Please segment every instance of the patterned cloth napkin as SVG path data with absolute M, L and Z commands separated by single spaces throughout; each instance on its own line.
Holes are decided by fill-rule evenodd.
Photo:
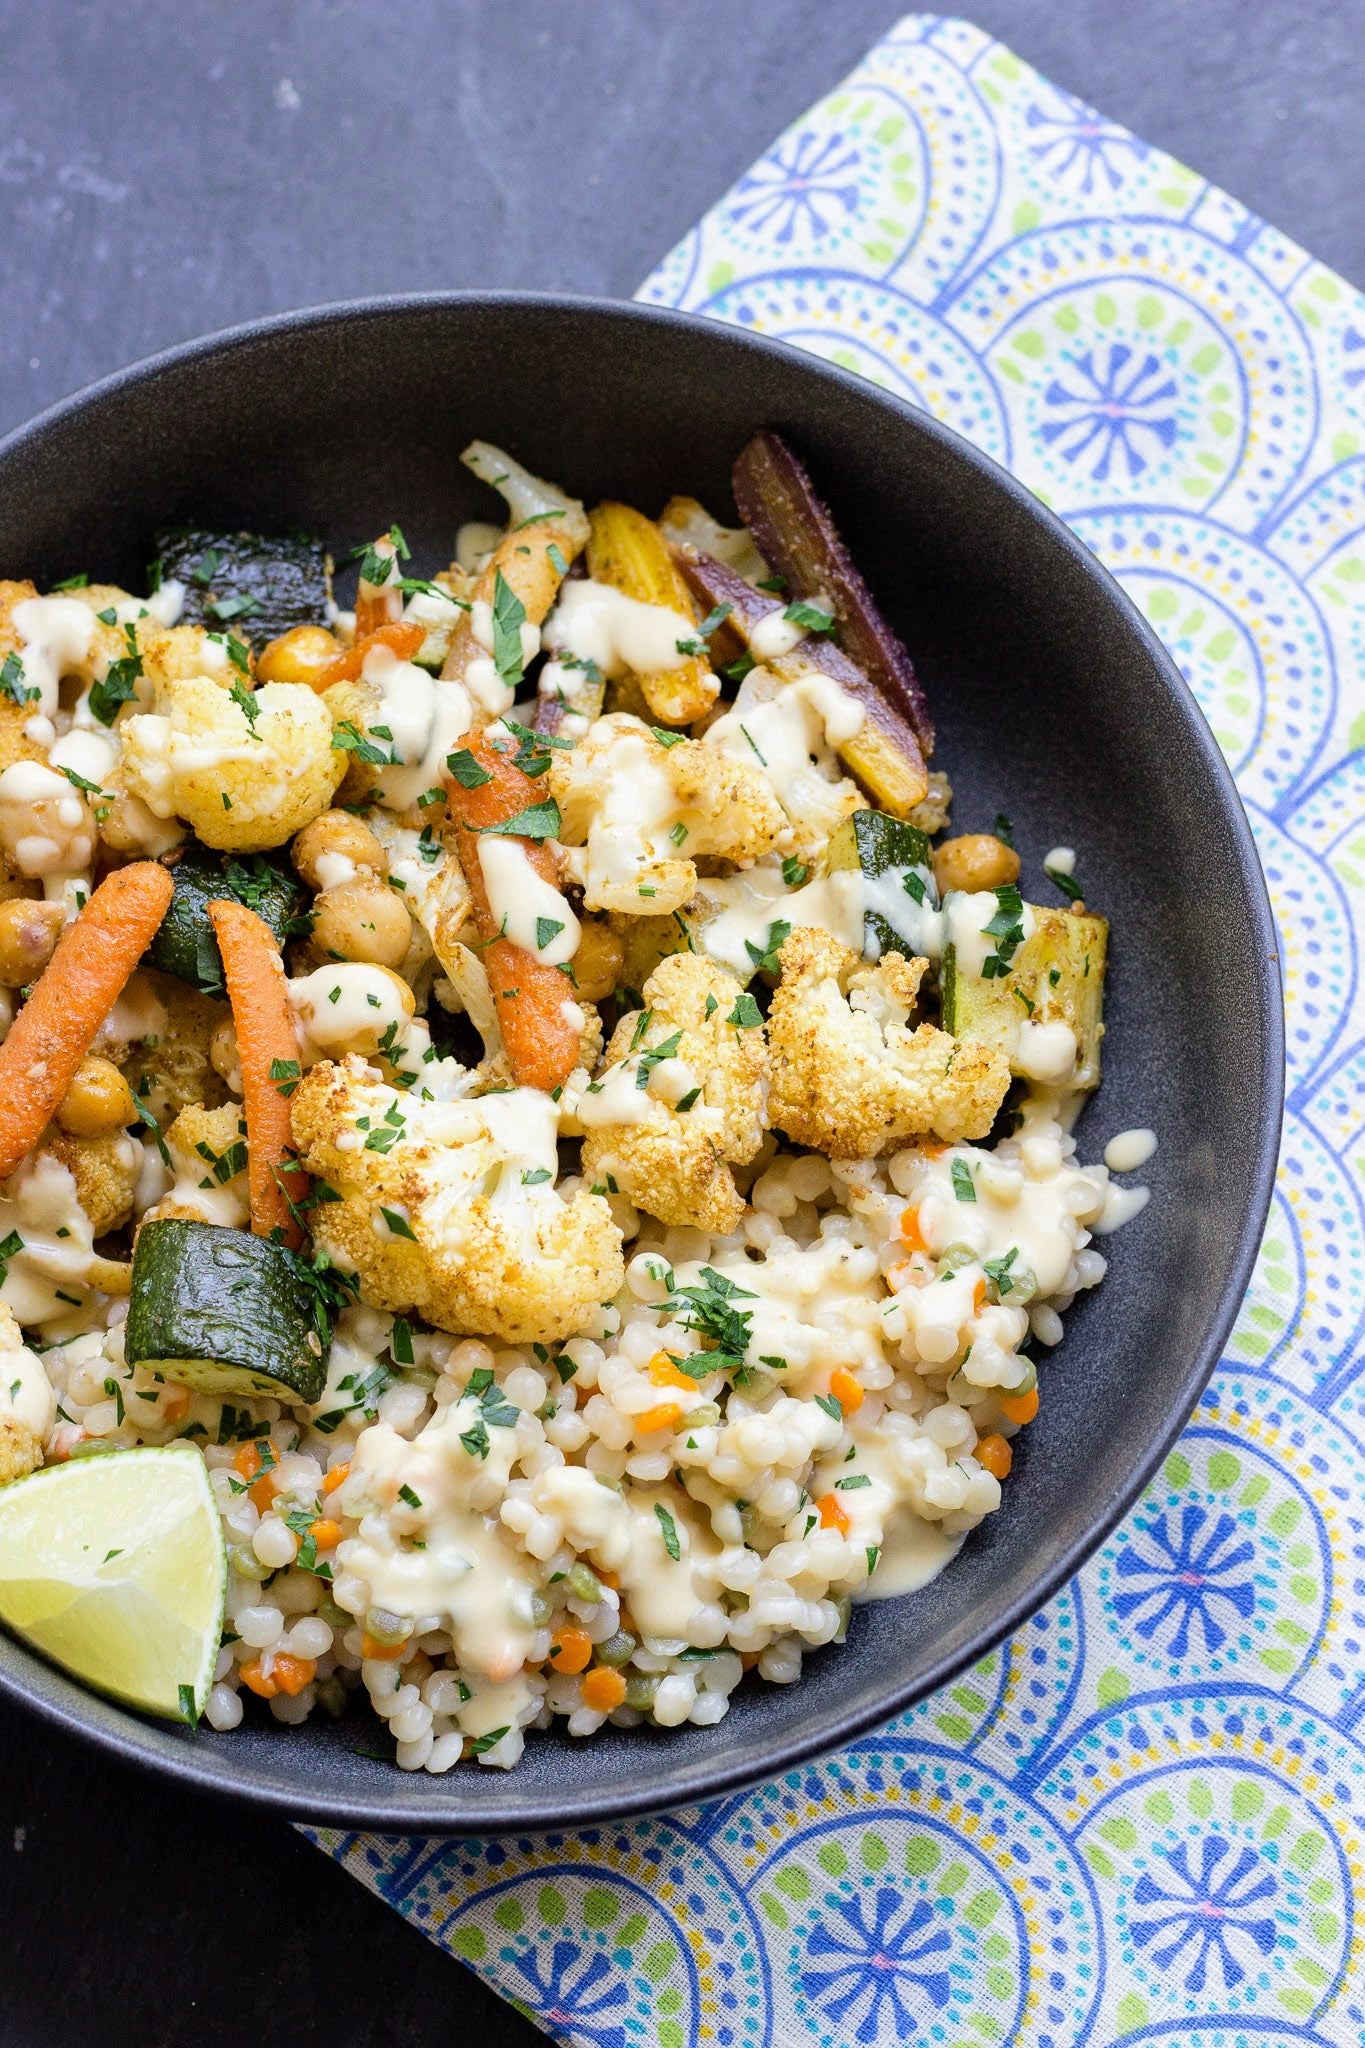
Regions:
M 1014 469 L 1109 565 L 1181 664 L 1229 757 L 1257 834 L 1283 935 L 1289 1011 L 1289 1092 L 1279 1186 L 1255 1277 L 1227 1353 L 1193 1422 L 1141 1504 L 1066 1592 L 964 1679 L 841 1756 L 719 1805 L 568 1838 L 444 1842 L 316 1833 L 319 1844 L 562 2042 L 589 2048 L 803 2048 L 842 2043 L 1037 2048 L 1161 2041 L 1175 2048 L 1265 2048 L 1365 2042 L 1365 1979 L 1359 1961 L 1365 1745 L 1361 1171 L 1365 1168 L 1365 1006 L 1357 992 L 1358 930 L 1365 904 L 1365 300 L 1234 200 L 1049 83 L 966 22 L 910 16 L 754 166 L 659 268 L 640 296 L 784 336 L 926 407 Z

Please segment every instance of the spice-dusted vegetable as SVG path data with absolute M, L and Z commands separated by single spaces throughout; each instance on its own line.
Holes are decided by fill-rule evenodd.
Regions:
M 479 849 L 481 835 L 520 820 L 529 827 L 525 834 L 512 834 L 533 874 L 553 888 L 556 878 L 553 858 L 543 843 L 542 825 L 558 830 L 558 807 L 544 801 L 544 779 L 533 780 L 515 763 L 510 750 L 502 753 L 484 733 L 469 735 L 464 748 L 452 756 L 446 784 L 450 815 L 455 824 L 455 850 L 468 885 L 475 919 L 483 945 L 481 954 L 503 1039 L 517 1084 L 547 1090 L 563 1085 L 578 1060 L 581 1026 L 575 1019 L 574 987 L 567 975 L 503 935 L 503 918 L 494 915 Z
M 160 581 L 178 580 L 185 586 L 183 620 L 215 631 L 228 630 L 257 648 L 299 625 L 325 623 L 331 596 L 331 560 L 321 543 L 300 537 L 274 538 L 243 532 L 223 532 L 201 527 L 166 527 L 157 534 L 153 544 Z
M 167 871 L 154 862 L 137 862 L 113 872 L 100 884 L 76 920 L 66 928 L 29 1001 L 22 1007 L 0 1049 L 0 1180 L 9 1177 L 36 1143 L 162 920 L 171 898 L 173 884 Z
M 838 744 L 838 757 L 881 809 L 901 818 L 909 815 L 927 794 L 929 783 L 916 731 L 865 673 L 826 637 L 811 636 L 789 653 L 765 657 L 762 665 L 789 683 L 815 669 L 828 676 L 862 705 L 865 716 L 860 728 Z M 747 649 L 760 623 L 785 611 L 785 605 L 748 585 L 736 572 L 698 550 L 686 546 L 675 551 L 680 568 L 694 594 L 714 610 L 729 607 L 717 641 L 717 659 L 722 661 L 721 634 L 737 635 Z
M 388 647 L 399 661 L 411 661 L 421 648 L 425 636 L 423 628 L 415 624 L 398 622 L 382 624 L 373 631 L 360 636 L 350 648 L 339 655 L 331 665 L 319 671 L 310 681 L 313 688 L 320 693 L 339 682 L 355 681 L 360 677 L 366 658 L 373 649 L 379 646 Z
M 985 961 L 987 967 L 1009 955 L 995 973 L 975 975 L 964 972 L 955 947 L 945 949 L 942 972 L 943 1025 L 955 1036 L 994 1045 L 1007 1055 L 1014 1073 L 1083 1090 L 1096 1089 L 1101 1077 L 1102 1008 L 1108 932 L 1107 920 L 1096 914 L 1023 906 L 1030 911 L 1035 929 L 1011 950 L 1008 939 Z
M 750 440 L 735 463 L 732 478 L 736 504 L 761 554 L 787 582 L 789 598 L 826 600 L 832 608 L 842 649 L 908 720 L 926 757 L 933 751 L 933 720 L 908 653 L 888 626 L 802 464 L 778 434 L 762 430 Z
M 867 942 L 864 950 L 873 957 L 892 950 L 911 958 L 922 949 L 917 939 L 925 921 L 917 913 L 935 908 L 929 842 L 925 834 L 903 820 L 869 809 L 857 810 L 830 836 L 824 861 L 831 872 L 858 869 L 866 881 L 864 919 Z
M 220 948 L 237 1041 L 247 1133 L 252 1231 L 297 1249 L 304 1237 L 291 1207 L 302 1199 L 309 1185 L 292 1149 L 289 1102 L 276 1075 L 277 1065 L 298 1063 L 298 1041 L 277 940 L 263 920 L 238 901 L 212 900 L 207 909 Z
M 262 854 L 236 856 L 208 848 L 191 837 L 164 860 L 171 874 L 174 895 L 148 954 L 153 965 L 207 994 L 220 997 L 226 993 L 220 951 L 207 913 L 210 900 L 233 899 L 254 911 L 282 944 L 302 909 L 306 894 L 284 855 Z
M 308 1282 L 306 1265 L 283 1246 L 240 1231 L 178 1217 L 147 1222 L 137 1236 L 125 1340 L 126 1360 L 196 1389 L 237 1397 L 273 1396 L 292 1402 L 314 1403 L 325 1382 L 326 1352 L 316 1329 L 313 1291 Z
M 638 602 L 667 608 L 696 627 L 702 617 L 657 525 L 633 507 L 614 501 L 606 501 L 593 508 L 587 554 L 590 576 L 612 586 Z M 719 695 L 719 683 L 707 663 L 705 641 L 694 632 L 679 635 L 679 652 L 694 648 L 682 666 L 639 676 L 639 686 L 652 716 L 669 725 L 691 724 L 706 713 Z

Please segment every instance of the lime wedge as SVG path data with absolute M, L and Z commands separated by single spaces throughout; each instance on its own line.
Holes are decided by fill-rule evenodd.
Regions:
M 190 1446 L 131 1449 L 50 1467 L 0 1489 L 0 1619 L 17 1635 L 89 1686 L 141 1710 L 189 1722 L 197 1720 L 208 1695 L 219 1645 L 226 1584 L 226 1557 L 217 1509 L 202 1457 Z

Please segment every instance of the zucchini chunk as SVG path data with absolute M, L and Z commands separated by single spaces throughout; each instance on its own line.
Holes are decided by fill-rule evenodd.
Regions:
M 210 849 L 193 838 L 166 859 L 174 883 L 171 903 L 147 955 L 152 965 L 211 996 L 225 996 L 221 956 L 206 909 L 210 900 L 230 898 L 255 911 L 281 943 L 293 933 L 307 893 L 293 868 L 283 857 L 266 854 L 237 856 Z
M 269 538 L 245 532 L 220 532 L 196 526 L 162 528 L 153 539 L 154 554 L 161 581 L 176 579 L 185 585 L 183 621 L 217 631 L 228 631 L 257 648 L 295 626 L 307 623 L 326 624 L 331 593 L 331 563 L 323 544 L 303 537 Z
M 942 970 L 942 1022 L 951 1035 L 993 1044 L 1005 1053 L 1015 1074 L 1026 1074 L 1030 1069 L 1020 1050 L 1029 1043 L 1022 1028 L 1065 1024 L 1074 1035 L 1077 1048 L 1075 1069 L 1065 1085 L 1085 1092 L 1097 1088 L 1101 1075 L 1100 1043 L 1104 1032 L 1102 1013 L 1108 930 L 1107 920 L 1098 914 L 1032 907 L 1033 935 L 1017 949 L 1006 971 L 993 979 L 961 972 L 953 945 L 945 949 Z
M 825 861 L 828 872 L 858 870 L 864 877 L 864 953 L 873 960 L 892 950 L 910 958 L 934 950 L 930 928 L 937 923 L 937 901 L 928 836 L 907 821 L 870 808 L 855 811 L 837 827 L 828 840 Z
M 169 1217 L 145 1224 L 135 1244 L 125 1343 L 126 1360 L 208 1393 L 246 1397 L 271 1396 L 293 1404 L 312 1404 L 322 1395 L 328 1354 L 316 1330 L 313 1295 L 296 1258 L 283 1247 L 244 1231 Z

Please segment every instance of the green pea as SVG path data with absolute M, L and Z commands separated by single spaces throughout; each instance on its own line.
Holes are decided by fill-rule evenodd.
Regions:
M 610 1667 L 621 1667 L 628 1663 L 638 1647 L 638 1639 L 630 1631 L 620 1630 L 597 1646 L 596 1654 L 599 1661 Z
M 659 1675 L 637 1673 L 631 1675 L 626 1682 L 625 1705 L 643 1712 L 651 1711 L 661 1682 Z
M 1031 1300 L 1038 1293 L 1038 1283 L 1034 1271 L 1026 1265 L 1015 1263 L 1007 1276 L 1005 1287 L 1001 1291 L 1001 1300 L 1012 1306 L 1020 1306 Z
M 330 1593 L 324 1593 L 318 1604 L 316 1612 L 334 1631 L 343 1633 L 353 1625 L 354 1617 L 340 1606 Z
M 603 1586 L 591 1569 L 580 1562 L 574 1565 L 567 1574 L 566 1583 L 569 1593 L 576 1599 L 585 1604 L 598 1604 L 603 1598 Z
M 1016 1398 L 1035 1391 L 1037 1384 L 1037 1371 L 1033 1360 L 1026 1357 L 1020 1361 L 1024 1369 L 1023 1375 L 1017 1384 L 1007 1389 L 997 1390 L 1012 1398 Z
M 709 1402 L 700 1404 L 688 1411 L 684 1419 L 685 1425 L 688 1429 L 706 1427 L 719 1424 L 721 1417 L 721 1410 L 716 1403 Z
M 851 1597 L 844 1595 L 835 1602 L 839 1618 L 839 1624 L 833 1640 L 837 1645 L 845 1642 L 851 1617 L 852 1607 Z
M 338 1674 L 334 1673 L 316 1683 L 316 1703 L 330 1718 L 339 1719 L 345 1712 L 348 1702 L 347 1689 Z
M 413 1620 L 379 1607 L 372 1606 L 366 1612 L 363 1625 L 365 1633 L 374 1641 L 387 1647 L 392 1647 L 407 1641 L 413 1632 Z
M 231 1546 L 228 1552 L 230 1565 L 238 1576 L 261 1584 L 271 1576 L 271 1569 L 258 1558 L 250 1544 Z
M 952 1272 L 958 1271 L 976 1261 L 978 1255 L 971 1246 L 961 1241 L 954 1241 L 948 1245 L 938 1257 L 938 1264 L 942 1270 Z
M 535 1626 L 540 1627 L 548 1623 L 553 1612 L 553 1603 L 547 1595 L 538 1591 L 531 1594 L 530 1601 L 531 1620 Z

